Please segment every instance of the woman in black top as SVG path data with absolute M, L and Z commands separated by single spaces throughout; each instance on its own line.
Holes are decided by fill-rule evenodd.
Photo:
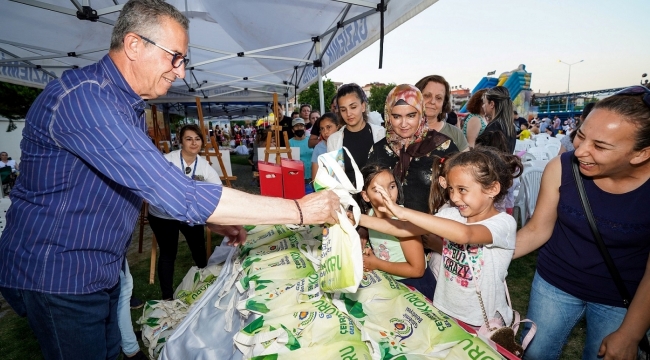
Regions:
M 365 166 L 368 156 L 369 151 L 373 145 L 385 137 L 385 128 L 372 124 L 368 123 L 367 99 L 363 89 L 358 85 L 353 83 L 342 85 L 337 92 L 337 103 L 338 115 L 345 125 L 338 131 L 330 136 L 327 141 L 327 151 L 330 152 L 346 147 L 359 168 Z M 345 170 L 351 182 L 355 184 L 355 179 L 354 172 L 347 153 L 344 153 Z
M 481 135 L 477 137 L 476 142 L 477 145 L 491 146 L 513 155 L 516 142 L 516 131 L 514 127 L 513 110 L 513 104 L 508 89 L 502 86 L 498 86 L 487 90 L 483 97 L 483 106 L 486 118 L 490 119 L 487 126 Z

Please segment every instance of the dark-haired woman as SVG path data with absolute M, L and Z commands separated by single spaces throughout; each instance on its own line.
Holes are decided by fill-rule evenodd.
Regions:
M 207 264 L 207 256 L 205 244 L 203 225 L 190 226 L 180 221 L 174 219 L 163 211 L 150 205 L 148 219 L 159 246 L 158 277 L 162 293 L 162 299 L 172 299 L 174 292 L 173 284 L 174 266 L 178 248 L 179 231 L 184 235 L 196 266 L 203 269 Z M 183 126 L 180 131 L 181 149 L 164 155 L 168 160 L 187 176 L 195 180 L 221 184 L 219 175 L 204 158 L 198 155 L 204 144 L 204 138 L 199 127 L 193 124 Z
M 537 270 L 533 281 L 527 317 L 536 322 L 538 331 L 526 351 L 524 359 L 557 359 L 572 329 L 582 317 L 586 317 L 587 327 L 583 359 L 636 359 L 639 341 L 647 334 L 650 327 L 650 217 L 647 210 L 650 193 L 650 90 L 638 86 L 623 90 L 617 94 L 599 101 L 577 132 L 574 143 L 575 151 L 565 153 L 551 160 L 545 168 L 535 211 L 530 221 L 517 234 L 515 258 L 525 255 L 538 248 Z M 633 299 L 627 310 L 616 285 L 597 247 L 580 200 L 572 170 L 573 163 L 578 165 L 581 179 L 599 232 L 627 291 Z
M 508 153 L 513 154 L 516 143 L 516 130 L 513 125 L 513 104 L 508 89 L 502 86 L 498 86 L 487 90 L 483 96 L 483 109 L 486 117 L 491 119 L 482 134 L 476 140 L 477 145 L 491 146 Z
M 359 168 L 363 168 L 367 161 L 369 152 L 373 145 L 385 137 L 386 131 L 383 127 L 368 123 L 368 102 L 365 94 L 362 88 L 356 84 L 352 83 L 341 86 L 338 90 L 336 96 L 337 100 L 338 114 L 345 125 L 340 128 L 340 130 L 330 135 L 327 141 L 327 151 L 329 152 L 346 147 L 350 152 L 355 162 Z M 355 176 L 347 154 L 344 154 L 345 160 L 345 170 L 351 182 L 355 183 Z

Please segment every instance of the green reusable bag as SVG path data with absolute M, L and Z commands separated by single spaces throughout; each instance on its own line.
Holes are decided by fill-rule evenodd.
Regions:
M 244 259 L 241 264 L 242 270 L 244 275 L 236 285 L 241 293 L 249 288 L 249 283 L 260 279 L 269 280 L 298 280 L 308 276 L 315 272 L 311 262 L 301 253 L 299 249 L 288 249 L 259 256 L 249 256 Z
M 262 315 L 281 308 L 295 309 L 300 303 L 315 301 L 321 297 L 319 286 L 319 275 L 315 273 L 305 278 L 300 280 L 288 288 L 283 286 L 274 288 L 268 288 L 264 291 L 257 292 L 237 304 L 237 308 L 245 317 L 250 312 L 256 313 Z
M 323 292 L 339 292 L 354 293 L 357 289 L 363 275 L 363 265 L 362 252 L 360 238 L 355 228 L 349 221 L 344 211 L 337 213 L 340 223 L 324 228 L 323 233 L 323 239 L 319 271 L 320 277 L 320 286 Z
M 362 360 L 371 360 L 372 358 L 366 345 L 362 342 L 352 342 L 342 341 L 335 344 L 324 345 L 302 348 L 286 353 L 264 355 L 252 357 L 251 360 L 295 360 L 318 359 Z
M 188 305 L 192 304 L 199 299 L 208 288 L 211 285 L 215 282 L 222 269 L 222 264 L 215 264 L 201 269 L 195 266 L 191 267 L 174 293 L 174 298 L 182 301 Z
M 260 256 L 270 254 L 276 252 L 293 248 L 298 248 L 300 241 L 304 238 L 298 233 L 296 233 L 284 238 L 268 243 L 259 245 L 257 247 L 249 249 L 247 256 Z
M 361 333 L 350 317 L 336 309 L 330 301 L 329 305 L 307 304 L 302 304 L 299 311 L 282 311 L 272 312 L 255 320 L 239 332 L 234 338 L 235 344 L 245 356 L 254 356 L 286 353 L 314 346 L 325 346 L 331 344 L 337 344 L 341 342 L 357 342 L 362 345 Z M 322 298 L 317 302 L 322 303 L 329 302 L 327 298 Z M 326 310 L 319 312 L 319 307 Z
M 177 326 L 186 316 L 189 310 L 189 306 L 180 300 L 162 301 L 150 300 L 144 303 L 143 314 L 141 318 L 137 320 L 137 323 L 142 325 L 142 339 L 145 346 L 147 347 L 152 358 L 158 358 L 167 340 L 175 331 Z
M 370 339 L 374 352 L 380 354 L 380 359 L 391 359 L 396 356 L 414 354 L 441 358 L 445 358 L 453 352 L 454 347 L 464 341 L 471 341 L 474 347 L 487 356 L 491 356 L 495 359 L 501 358 L 493 349 L 461 328 L 454 320 L 435 308 L 429 300 L 417 291 L 412 291 L 394 280 L 390 281 L 390 275 L 376 271 L 366 273 L 366 281 L 355 294 L 338 293 L 334 295 L 333 304 L 353 318 L 364 334 L 364 338 Z
M 277 240 L 293 235 L 299 227 L 294 225 L 258 225 L 248 231 L 246 240 L 242 245 L 240 251 L 242 257 L 246 256 L 250 250 L 265 244 L 271 243 Z

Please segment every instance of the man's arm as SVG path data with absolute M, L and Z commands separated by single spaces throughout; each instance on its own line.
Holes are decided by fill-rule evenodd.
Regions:
M 296 201 L 292 200 L 254 195 L 226 187 L 224 187 L 219 204 L 207 221 L 210 228 L 219 233 L 230 237 L 230 245 L 242 244 L 245 239 L 245 234 L 240 227 L 228 226 L 219 226 L 219 224 L 239 225 L 254 224 L 307 224 L 321 224 L 326 223 L 333 224 L 339 222 L 336 212 L 340 207 L 340 201 L 333 191 L 322 191 L 310 194 Z
M 153 206 L 162 209 L 169 215 L 188 224 L 205 223 L 235 225 L 259 224 L 300 223 L 300 217 L 294 201 L 252 195 L 217 185 L 193 181 L 185 176 L 166 160 L 141 129 L 135 125 L 140 123 L 130 108 L 115 106 L 117 102 L 95 85 L 87 84 L 61 99 L 66 114 L 59 114 L 59 118 L 51 127 L 52 138 L 61 146 L 76 155 L 100 173 L 144 198 Z M 303 223 L 337 222 L 334 209 L 339 208 L 338 197 L 330 192 L 321 192 L 307 197 L 300 202 L 303 214 Z

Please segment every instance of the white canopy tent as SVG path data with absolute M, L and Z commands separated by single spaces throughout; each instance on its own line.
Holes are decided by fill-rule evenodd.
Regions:
M 239 0 L 167 0 L 190 18 L 189 63 L 184 81 L 176 83 L 165 97 L 151 101 L 158 103 L 193 103 L 198 95 L 206 103 L 258 102 L 269 103 L 272 99 L 272 94 L 277 92 L 281 101 L 290 98 L 303 89 L 381 37 L 382 22 L 386 34 L 438 0 Z M 112 27 L 124 0 L 42 0 L 0 0 L 0 81 L 41 87 L 67 69 L 92 63 L 107 53 Z M 84 16 L 97 15 L 97 21 L 82 20 Z

